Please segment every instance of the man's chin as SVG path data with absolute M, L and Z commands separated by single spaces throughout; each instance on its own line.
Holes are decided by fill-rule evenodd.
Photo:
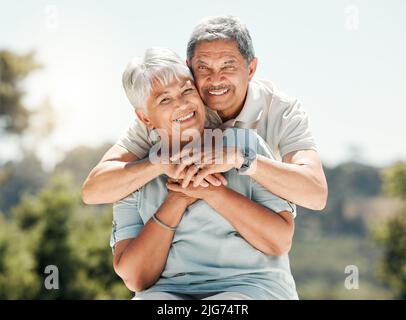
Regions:
M 228 105 L 221 103 L 210 103 L 210 102 L 206 104 L 208 108 L 209 107 L 211 110 L 218 111 L 223 111 L 228 109 L 229 107 Z

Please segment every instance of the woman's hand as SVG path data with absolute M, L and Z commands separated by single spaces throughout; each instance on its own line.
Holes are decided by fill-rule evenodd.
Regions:
M 177 179 L 175 179 L 169 178 L 167 184 L 168 190 L 169 190 L 167 198 L 168 201 L 182 202 L 187 207 L 192 204 L 198 200 L 199 199 L 183 192 L 180 192 L 176 190 L 170 188 L 169 186 L 178 185 L 182 188 Z M 200 187 L 199 185 L 199 188 L 206 189 L 206 187 Z
M 208 187 L 203 187 L 199 186 L 195 187 L 191 184 L 186 187 L 182 187 L 182 180 L 175 180 L 171 179 L 166 183 L 168 190 L 173 192 L 182 194 L 188 198 L 195 199 L 192 203 L 199 199 L 203 199 L 203 200 L 209 196 L 214 192 L 218 192 L 226 188 L 225 186 L 221 184 L 218 186 L 209 185 Z

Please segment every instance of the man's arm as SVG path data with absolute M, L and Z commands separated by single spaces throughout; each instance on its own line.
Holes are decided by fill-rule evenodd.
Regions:
M 272 193 L 295 204 L 314 210 L 321 210 L 325 207 L 327 199 L 327 183 L 318 153 L 313 150 L 300 150 L 289 153 L 283 157 L 283 162 L 278 161 L 263 155 L 259 155 L 253 165 L 256 169 L 249 175 L 260 184 Z M 203 168 L 199 171 L 193 166 L 186 168 L 184 187 L 188 185 L 194 175 L 195 186 L 209 174 L 228 171 L 232 168 L 240 168 L 242 161 L 240 152 L 236 147 L 232 153 L 233 148 L 224 148 L 211 153 L 212 157 L 209 164 L 204 164 Z M 177 170 L 181 170 L 198 159 L 191 158 L 184 161 L 182 165 Z M 207 154 L 203 154 L 201 157 L 203 162 Z M 223 161 L 217 161 L 217 159 L 223 159 Z
M 163 167 L 157 164 L 151 163 L 148 159 L 139 161 L 136 156 L 124 148 L 116 144 L 107 151 L 101 160 L 91 172 L 85 181 L 82 187 L 82 199 L 87 204 L 99 204 L 112 203 L 121 199 L 138 189 L 150 181 L 163 173 Z
M 132 153 L 126 149 L 116 144 L 107 151 L 101 160 L 91 172 L 85 181 L 82 187 L 82 199 L 87 204 L 101 204 L 112 203 L 121 199 L 143 186 L 160 175 L 165 174 L 172 178 L 181 179 L 185 176 L 183 170 L 178 170 L 179 164 L 151 163 L 148 158 L 140 160 Z M 210 184 L 215 185 L 226 184 L 225 178 L 218 174 L 205 176 L 205 181 L 200 181 L 199 185 L 206 187 Z
M 300 150 L 289 153 L 283 157 L 283 162 L 271 159 L 262 155 L 258 155 L 256 162 L 256 170 L 250 176 L 260 184 L 274 194 L 291 202 L 304 207 L 314 210 L 323 210 L 326 204 L 328 192 L 327 183 L 319 156 L 317 152 L 313 150 Z

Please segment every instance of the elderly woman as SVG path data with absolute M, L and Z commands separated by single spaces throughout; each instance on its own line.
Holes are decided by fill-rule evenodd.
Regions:
M 298 299 L 294 281 L 291 274 L 288 255 L 294 231 L 295 206 L 271 193 L 244 173 L 256 155 L 272 156 L 265 142 L 253 131 L 245 129 L 227 129 L 224 133 L 224 144 L 235 158 L 224 174 L 228 185 L 188 186 L 183 188 L 180 181 L 171 180 L 166 173 L 173 164 L 164 162 L 159 166 L 161 174 L 124 199 L 114 204 L 111 244 L 114 254 L 114 269 L 130 290 L 136 292 L 135 299 Z M 161 140 L 165 142 L 171 155 L 176 145 L 182 147 L 189 143 L 189 139 L 182 140 L 183 133 L 187 131 L 203 136 L 205 126 L 206 110 L 194 85 L 193 78 L 188 68 L 175 53 L 167 49 L 152 48 L 146 51 L 145 56 L 130 63 L 123 75 L 123 82 L 128 97 L 137 108 L 138 117 L 150 132 L 159 133 Z M 142 161 L 152 161 L 150 156 Z

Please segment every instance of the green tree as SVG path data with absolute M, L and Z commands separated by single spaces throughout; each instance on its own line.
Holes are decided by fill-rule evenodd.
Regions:
M 14 223 L 8 222 L 0 213 L 0 299 L 28 299 L 35 298 L 39 291 L 39 278 L 35 270 L 36 262 L 35 257 L 30 249 L 29 237 L 25 236 Z
M 377 229 L 375 235 L 379 243 L 383 244 L 384 252 L 379 268 L 379 274 L 382 280 L 387 283 L 390 287 L 396 291 L 398 297 L 402 299 L 406 299 L 406 204 L 404 204 L 402 209 L 398 212 L 383 225 Z M 406 200 L 406 163 L 397 163 L 383 171 L 384 189 L 389 195 Z
M 39 190 L 45 186 L 49 177 L 51 175 L 43 170 L 41 162 L 34 153 L 26 153 L 24 157 L 19 161 L 9 161 L 0 167 L 0 210 L 8 214 L 10 208 L 18 204 L 21 198 L 24 193 L 35 194 L 39 192 Z
M 22 102 L 25 92 L 22 87 L 23 80 L 34 70 L 40 68 L 40 65 L 34 61 L 34 54 L 33 52 L 23 55 L 18 55 L 12 52 L 5 50 L 1 50 L 0 53 L 0 132 L 3 131 L 11 133 L 21 134 L 29 125 L 30 112 Z
M 20 204 L 13 209 L 13 218 L 17 226 L 29 239 L 28 251 L 32 253 L 35 264 L 34 274 L 38 277 L 36 299 L 107 299 L 130 298 L 130 293 L 119 278 L 115 275 L 112 265 L 112 254 L 108 243 L 111 230 L 111 209 L 101 210 L 95 207 L 88 207 L 83 205 L 80 198 L 80 189 L 73 184 L 71 175 L 55 175 L 49 183 L 37 196 L 29 195 L 24 196 Z M 47 290 L 43 284 L 45 277 L 44 271 L 47 265 L 54 265 L 58 267 L 59 273 L 59 290 Z

